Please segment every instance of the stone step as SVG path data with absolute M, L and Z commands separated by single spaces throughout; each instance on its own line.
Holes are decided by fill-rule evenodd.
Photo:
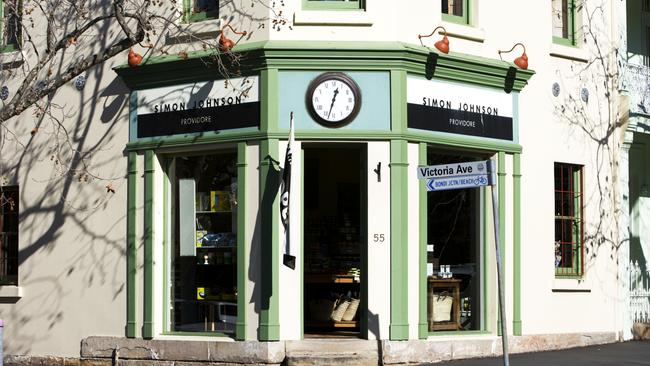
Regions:
M 342 365 L 351 366 L 378 366 L 378 358 L 376 353 L 374 356 L 364 355 L 329 355 L 315 355 L 287 356 L 284 365 L 291 366 L 338 366 Z
M 316 366 L 339 365 L 364 366 L 374 366 L 378 365 L 378 361 L 379 349 L 377 341 L 353 339 L 307 339 L 300 341 L 287 341 L 285 345 L 286 356 L 285 360 L 286 366 Z

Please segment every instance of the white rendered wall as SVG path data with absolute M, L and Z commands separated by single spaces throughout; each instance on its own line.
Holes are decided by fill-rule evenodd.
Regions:
M 614 163 L 611 153 L 615 147 L 616 133 L 599 146 L 599 139 L 611 121 L 604 91 L 600 87 L 604 84 L 596 69 L 589 69 L 585 61 L 596 54 L 592 44 L 580 45 L 575 56 L 585 56 L 584 60 L 579 58 L 571 60 L 558 56 L 558 49 L 565 56 L 574 51 L 552 44 L 544 32 L 527 32 L 517 34 L 527 46 L 532 68 L 537 72 L 519 96 L 520 142 L 523 147 L 521 188 L 522 208 L 522 262 L 522 322 L 524 334 L 602 331 L 616 331 L 617 266 L 615 245 L 618 245 L 617 226 L 613 220 L 612 186 L 611 182 Z M 585 244 L 588 249 L 585 254 L 585 275 L 579 279 L 561 279 L 554 276 L 553 256 L 554 226 L 553 170 L 554 162 L 584 165 L 584 198 L 585 234 L 588 239 Z M 592 28 L 596 32 L 603 32 L 599 42 L 605 51 L 610 45 L 606 23 Z M 545 29 L 547 22 L 528 17 L 526 29 Z M 526 7 L 530 13 L 546 14 L 546 4 L 534 2 Z M 580 92 L 584 87 L 591 94 L 587 103 L 580 100 Z M 578 100 L 577 109 L 581 114 L 573 116 L 571 98 Z M 552 86 L 556 81 L 561 88 L 558 97 L 552 95 Z M 598 2 L 590 1 L 585 3 L 588 10 L 593 11 Z M 601 17 L 607 23 L 610 7 L 604 6 L 605 14 Z
M 390 152 L 390 142 L 367 142 L 367 153 L 368 158 L 366 175 L 368 188 L 368 233 L 367 238 L 368 268 L 368 339 L 388 339 L 389 335 L 390 315 L 390 207 L 390 176 L 389 172 Z M 377 182 L 377 176 L 373 170 L 377 164 L 381 162 L 382 172 L 381 182 Z M 373 234 L 384 234 L 385 242 L 373 242 Z
M 420 192 L 421 180 L 417 178 L 416 169 L 419 164 L 419 143 L 409 143 L 407 148 L 408 154 L 407 182 L 408 200 L 408 255 L 407 275 L 408 291 L 408 309 L 409 339 L 419 339 L 419 288 L 420 284 L 419 261 L 420 234 L 419 227 Z
M 296 140 L 292 153 L 289 218 L 289 235 L 290 245 L 294 248 L 296 255 L 296 264 L 295 269 L 291 269 L 282 263 L 285 246 L 285 236 L 281 234 L 279 256 L 280 260 L 279 287 L 279 307 L 280 339 L 287 340 L 296 340 L 301 339 L 302 331 L 302 324 L 300 314 L 305 312 L 301 309 L 303 294 L 301 279 L 303 272 L 303 255 L 304 251 L 301 247 L 303 242 L 301 238 L 302 232 L 302 184 L 301 180 L 303 176 L 302 155 L 301 143 Z M 279 145 L 281 154 L 279 156 L 284 170 L 284 159 L 288 142 L 281 141 Z M 284 232 L 281 221 L 279 233 Z
M 71 83 L 62 87 L 52 101 L 63 109 L 54 108 L 53 113 L 67 130 L 73 148 L 85 154 L 89 164 L 88 181 L 77 173 L 62 170 L 69 167 L 80 172 L 83 166 L 65 159 L 57 161 L 52 157 L 57 139 L 51 119 L 37 119 L 31 109 L 19 117 L 2 123 L 15 133 L 14 139 L 28 148 L 23 149 L 12 141 L 5 139 L 0 150 L 0 176 L 7 177 L 9 184 L 20 184 L 19 264 L 18 279 L 22 294 L 20 298 L 3 298 L 0 307 L 0 316 L 4 321 L 4 354 L 56 355 L 78 357 L 80 340 L 92 335 L 123 336 L 126 323 L 126 232 L 127 160 L 123 152 L 127 138 L 128 92 L 121 82 L 112 83 L 117 76 L 110 69 L 118 60 L 107 62 L 105 67 L 92 70 L 86 74 L 87 84 L 80 92 Z M 105 187 L 109 182 L 116 191 L 111 194 Z M 33 135 L 29 132 L 39 123 L 39 131 Z M 71 150 L 63 146 L 63 153 L 67 158 Z

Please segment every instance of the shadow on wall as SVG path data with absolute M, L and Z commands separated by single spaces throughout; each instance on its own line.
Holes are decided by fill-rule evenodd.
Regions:
M 585 2 L 584 7 L 585 18 L 581 30 L 585 49 L 589 50 L 590 60 L 586 65 L 570 65 L 568 69 L 557 70 L 555 74 L 559 87 L 556 94 L 551 95 L 550 89 L 548 95 L 554 107 L 554 114 L 567 138 L 561 142 L 568 146 L 575 145 L 576 141 L 586 141 L 582 148 L 587 154 L 588 160 L 584 162 L 569 162 L 589 165 L 585 175 L 585 181 L 582 206 L 585 212 L 600 218 L 597 220 L 583 220 L 584 228 L 584 273 L 595 267 L 596 259 L 603 255 L 607 255 L 609 261 L 618 264 L 618 249 L 629 242 L 616 228 L 620 227 L 619 221 L 623 214 L 618 199 L 619 148 L 618 143 L 619 134 L 625 128 L 621 117 L 611 108 L 619 103 L 616 97 L 619 84 L 619 74 L 614 62 L 619 55 L 616 49 L 609 46 L 610 35 L 599 26 L 607 23 L 608 15 L 602 1 L 596 4 Z M 549 254 L 553 252 L 553 241 L 549 240 L 548 245 Z M 616 267 L 610 266 L 599 270 L 609 270 Z M 607 294 L 612 292 L 607 289 L 603 289 Z M 599 283 L 604 286 L 608 281 Z
M 271 241 L 273 230 L 269 209 L 271 209 L 279 191 L 280 183 L 280 171 L 279 162 L 269 155 L 264 158 L 260 164 L 261 174 L 268 166 L 268 173 L 265 178 L 265 183 L 260 187 L 264 187 L 264 191 L 262 195 L 260 207 L 256 218 L 255 227 L 250 255 L 251 261 L 248 274 L 248 278 L 254 285 L 251 298 L 254 303 L 255 313 L 260 315 L 257 336 L 259 340 L 262 332 L 261 325 L 269 320 L 266 315 L 270 307 L 270 302 L 273 295 L 272 282 L 272 276 L 264 274 L 272 274 L 272 248 Z
M 96 304 L 101 300 L 108 306 L 123 307 L 125 234 L 126 163 L 124 158 L 116 159 L 127 141 L 123 140 L 125 126 L 120 119 L 128 105 L 128 91 L 109 68 L 99 65 L 85 75 L 90 82 L 80 91 L 66 86 L 39 104 L 40 110 L 34 119 L 22 118 L 12 132 L 24 143 L 0 141 L 1 173 L 20 186 L 20 203 L 19 284 L 24 290 L 23 298 L 6 298 L 1 301 L 0 317 L 6 321 L 4 350 L 6 354 L 26 354 L 52 346 L 53 339 L 66 335 L 68 339 L 60 342 L 61 353 L 78 352 L 80 338 L 93 326 L 91 311 L 78 312 L 86 304 Z M 109 182 L 117 193 L 108 192 L 106 186 Z M 100 84 L 111 79 L 111 83 L 103 89 Z M 109 32 L 107 23 L 98 33 Z M 122 324 L 115 324 L 117 333 L 122 329 Z M 67 100 L 57 95 L 68 92 Z M 72 99 L 79 92 L 76 102 Z M 101 125 L 96 121 L 100 115 Z

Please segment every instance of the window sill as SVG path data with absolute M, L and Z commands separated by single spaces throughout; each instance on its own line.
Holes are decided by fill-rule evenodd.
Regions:
M 293 25 L 297 26 L 372 26 L 373 24 L 372 19 L 367 10 L 306 10 L 304 11 L 298 11 L 294 13 Z
M 587 285 L 583 279 L 570 278 L 566 278 L 556 277 L 553 282 L 551 291 L 555 293 L 590 293 L 591 291 L 590 286 Z
M 221 24 L 221 19 L 209 19 L 195 22 L 180 24 L 180 35 L 172 35 L 168 34 L 165 41 L 167 45 L 172 44 L 190 43 L 199 39 L 213 39 L 217 37 L 220 32 Z
M 574 46 L 562 45 L 563 44 L 552 43 L 551 46 L 550 56 L 560 58 L 581 62 L 585 63 L 589 61 L 588 55 L 586 50 L 582 48 Z
M 449 37 L 467 40 L 482 43 L 485 41 L 485 30 L 480 28 L 476 28 L 469 25 L 465 25 L 447 21 L 443 21 L 442 24 L 446 30 Z M 443 34 L 442 31 L 438 33 Z
M 19 286 L 9 285 L 3 285 L 5 286 L 0 286 L 0 298 L 22 298 L 23 296 L 23 288 Z

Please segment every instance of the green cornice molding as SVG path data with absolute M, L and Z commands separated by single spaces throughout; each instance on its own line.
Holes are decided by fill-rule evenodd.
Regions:
M 419 132 L 415 130 L 410 130 L 404 133 L 395 133 L 387 131 L 373 130 L 341 130 L 333 129 L 329 130 L 299 131 L 295 133 L 295 139 L 307 141 L 335 139 L 349 141 L 385 141 L 393 139 L 407 140 L 409 142 L 422 142 L 434 144 L 441 146 L 450 146 L 464 148 L 478 149 L 488 151 L 502 151 L 508 153 L 520 153 L 522 149 L 521 145 L 513 142 L 436 132 Z M 226 132 L 218 134 L 204 134 L 199 136 L 185 135 L 166 136 L 157 138 L 144 139 L 128 143 L 126 147 L 127 151 L 137 151 L 153 149 L 164 149 L 190 146 L 194 148 L 201 147 L 208 149 L 215 143 L 237 142 L 270 139 L 286 139 L 289 131 L 273 132 L 269 133 L 258 131 L 248 131 L 246 132 Z
M 401 69 L 412 74 L 518 92 L 522 90 L 535 71 L 518 69 L 513 64 L 498 60 L 459 53 L 441 54 L 429 48 L 401 42 L 367 42 L 293 41 L 263 41 L 238 45 L 232 50 L 241 56 L 237 71 L 243 74 L 257 74 L 261 70 L 269 68 L 301 70 L 328 70 L 335 69 L 358 70 L 378 70 Z M 166 55 L 147 58 L 141 65 L 133 68 L 123 65 L 113 68 L 131 89 L 142 89 L 188 82 L 223 78 L 219 71 L 215 57 L 219 54 L 213 50 L 202 50 L 187 53 L 187 57 L 183 58 L 178 55 Z M 223 59 L 227 67 L 228 58 Z

